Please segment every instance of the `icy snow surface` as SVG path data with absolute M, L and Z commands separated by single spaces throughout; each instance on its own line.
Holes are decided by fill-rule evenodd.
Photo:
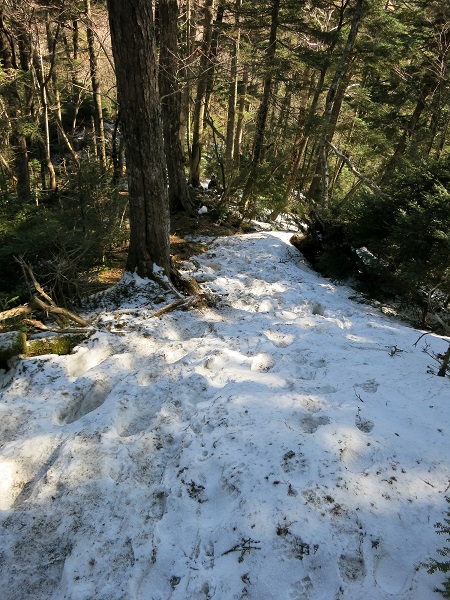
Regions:
M 288 241 L 289 234 L 262 233 L 214 240 L 208 251 L 191 262 L 191 272 L 216 299 L 214 308 L 167 313 L 158 319 L 149 317 L 159 307 L 151 304 L 151 283 L 136 279 L 136 296 L 118 309 L 103 312 L 100 330 L 70 356 L 24 359 L 0 377 L 0 597 L 4 600 L 194 600 L 247 598 L 257 600 L 429 600 L 442 597 L 433 590 L 442 583 L 442 575 L 429 576 L 422 566 L 444 544 L 432 525 L 444 516 L 450 480 L 449 414 L 450 381 L 428 373 L 431 358 L 421 351 L 426 342 L 435 353 L 446 350 L 446 342 L 429 334 L 414 346 L 421 333 L 348 299 L 352 291 L 315 275 Z

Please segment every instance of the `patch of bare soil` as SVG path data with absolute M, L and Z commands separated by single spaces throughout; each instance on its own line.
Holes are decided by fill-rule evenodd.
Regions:
M 188 238 L 197 237 L 217 237 L 233 235 L 239 233 L 239 229 L 229 224 L 217 224 L 208 214 L 200 215 L 197 217 L 190 217 L 182 213 L 177 213 L 171 217 L 171 251 L 172 259 L 177 262 L 189 259 L 192 256 L 206 251 L 206 244 L 198 241 L 193 241 Z
M 197 237 L 218 237 L 232 235 L 242 232 L 238 228 L 228 224 L 219 225 L 207 214 L 190 217 L 183 213 L 178 213 L 171 216 L 171 233 L 170 237 L 172 261 L 176 264 L 187 260 L 192 256 L 205 252 L 207 248 L 206 243 L 191 239 Z M 121 278 L 124 272 L 127 254 L 126 250 L 122 249 L 109 258 L 110 268 L 103 268 L 100 272 L 90 273 L 86 278 L 90 281 L 84 286 L 88 291 L 88 295 L 108 288 L 117 283 Z

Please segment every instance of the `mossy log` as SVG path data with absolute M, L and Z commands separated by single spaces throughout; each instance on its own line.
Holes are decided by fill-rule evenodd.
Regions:
M 70 353 L 73 349 L 77 345 L 87 338 L 90 335 L 85 333 L 76 334 L 68 333 L 66 334 L 38 338 L 27 340 L 26 345 L 26 349 L 24 353 L 26 357 L 33 357 L 48 354 L 65 355 Z
M 68 333 L 27 340 L 25 333 L 16 331 L 0 333 L 0 362 L 6 361 L 15 356 L 33 357 L 48 354 L 65 355 L 71 352 L 73 348 L 89 337 L 92 332 L 74 333 Z
M 12 331 L 10 332 L 0 333 L 0 361 L 6 361 L 14 356 L 26 353 L 26 337 L 25 333 L 17 331 Z

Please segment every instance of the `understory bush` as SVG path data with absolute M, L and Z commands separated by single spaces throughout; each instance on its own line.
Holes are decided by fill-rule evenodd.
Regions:
M 436 552 L 444 559 L 442 560 L 432 559 L 429 564 L 426 565 L 430 574 L 437 572 L 441 572 L 445 574 L 450 573 L 450 546 L 446 546 Z M 435 527 L 438 534 L 446 536 L 446 543 L 450 544 L 450 507 L 447 511 L 447 517 L 443 519 L 443 523 L 440 522 L 436 523 Z M 450 598 L 450 576 L 448 576 L 444 582 L 443 589 L 436 590 L 439 592 L 446 598 Z M 450 498 L 446 496 L 446 501 L 450 504 Z
M 314 264 L 327 276 L 338 278 L 354 278 L 366 292 L 379 299 L 397 298 L 420 309 L 422 317 L 426 318 L 430 299 L 434 310 L 445 316 L 450 300 L 450 170 L 449 159 L 431 163 L 425 167 L 406 170 L 394 177 L 383 195 L 374 195 L 372 191 L 364 190 L 340 207 L 331 207 L 321 218 L 322 232 L 309 232 L 307 244 L 315 244 Z
M 2 266 L 0 274 L 0 293 L 7 297 L 18 297 L 23 301 L 28 299 L 28 291 L 25 287 L 21 268 L 14 258 L 22 257 L 32 268 L 40 284 L 59 302 L 64 305 L 78 299 L 83 293 L 81 282 L 86 273 L 107 264 L 108 258 L 114 249 L 124 243 L 127 238 L 124 216 L 127 199 L 117 194 L 98 175 L 98 170 L 85 168 L 82 178 L 70 179 L 63 193 L 59 193 L 57 200 L 38 204 L 21 202 L 13 197 L 0 201 L 0 262 Z

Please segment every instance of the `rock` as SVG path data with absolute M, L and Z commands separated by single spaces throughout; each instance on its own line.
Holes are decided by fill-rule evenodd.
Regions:
M 26 353 L 26 336 L 23 332 L 15 331 L 10 331 L 12 332 L 0 333 L 0 361 L 5 361 L 17 355 Z

